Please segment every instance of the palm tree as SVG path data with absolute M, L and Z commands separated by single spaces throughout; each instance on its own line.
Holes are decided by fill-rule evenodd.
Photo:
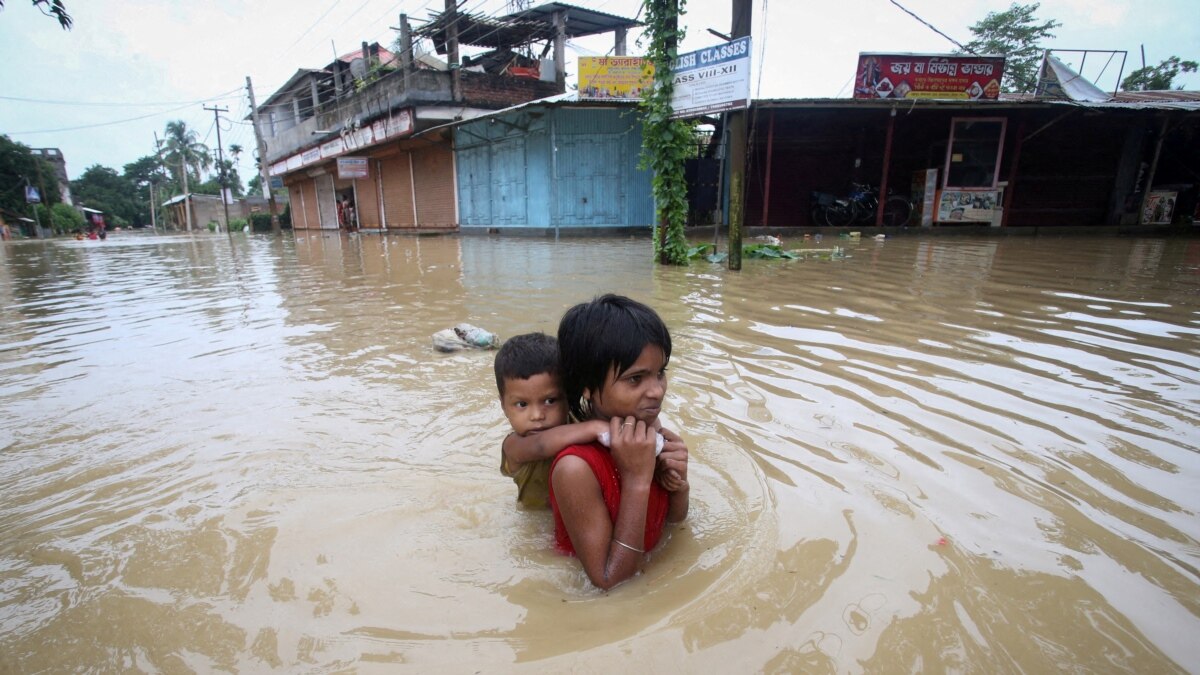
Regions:
M 238 173 L 237 166 L 241 153 L 244 152 L 244 147 L 236 143 L 230 145 L 228 149 L 230 154 L 233 158 L 228 164 L 226 168 L 226 183 L 233 191 L 234 196 L 240 197 L 242 192 L 240 177 Z
M 167 122 L 165 134 L 166 154 L 164 159 L 181 181 L 184 195 L 189 193 L 188 181 L 190 168 L 194 174 L 195 179 L 199 181 L 199 172 L 209 167 L 211 160 L 206 146 L 198 140 L 198 135 L 194 130 L 188 129 L 184 120 Z M 191 214 L 185 203 L 185 213 L 188 231 L 192 229 Z

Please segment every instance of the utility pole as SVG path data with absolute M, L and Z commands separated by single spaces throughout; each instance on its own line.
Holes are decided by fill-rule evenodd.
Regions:
M 42 235 L 40 222 L 40 218 L 37 211 L 37 206 L 44 199 L 44 195 L 40 196 L 39 202 L 29 202 L 27 194 L 27 201 L 29 204 L 34 216 L 35 228 L 35 238 L 39 239 L 43 238 Z M 27 193 L 31 184 L 27 177 L 21 176 L 25 179 Z
M 728 266 L 730 270 L 740 270 L 742 265 L 742 229 L 744 214 L 745 173 L 747 138 L 747 112 L 743 110 L 735 110 L 728 113 L 730 147 L 728 154 L 731 172 L 730 189 L 730 212 Z M 752 18 L 752 0 L 732 0 L 732 23 L 731 38 L 735 40 L 750 35 Z
M 252 119 L 259 161 L 259 173 L 263 188 L 268 201 L 272 234 L 278 235 L 282 232 L 276 210 L 276 203 L 273 190 L 271 187 L 267 161 L 267 147 L 261 131 L 260 118 L 252 86 L 251 78 L 247 75 L 246 83 L 252 115 Z
M 156 130 L 154 133 L 155 143 L 155 154 L 159 164 L 155 168 L 155 174 L 158 175 L 164 170 L 164 165 L 161 151 L 163 142 L 158 138 Z M 154 214 L 157 210 L 158 206 L 157 204 L 152 204 L 152 219 L 153 221 Z M 164 234 L 167 229 L 167 221 L 166 214 L 164 214 Z M 163 195 L 160 191 L 159 198 Z M 185 204 L 185 210 L 187 205 Z
M 157 166 L 155 166 L 149 177 L 150 215 L 151 213 L 152 228 L 157 234 L 156 211 L 156 204 L 154 194 L 155 179 L 157 178 Z M 155 131 L 155 152 L 156 160 L 161 161 L 159 153 L 159 143 L 157 138 L 157 134 Z
M 221 188 L 221 199 L 224 211 L 226 231 L 232 237 L 228 207 L 225 191 L 227 190 L 227 183 L 226 168 L 224 162 L 223 151 L 221 139 L 221 130 L 219 122 L 219 112 L 227 112 L 229 108 L 222 108 L 215 106 L 211 108 L 205 106 L 204 109 L 214 111 L 214 124 L 216 128 L 218 144 L 219 177 L 219 181 Z
M 35 158 L 35 169 L 37 173 L 39 186 L 41 191 L 41 203 L 45 205 L 48 217 L 51 236 L 55 234 L 55 228 L 54 217 L 47 200 L 48 199 L 41 167 L 42 162 L 40 156 Z
M 458 15 L 457 10 L 458 0 L 445 0 L 445 14 L 448 20 L 446 31 L 447 53 L 448 64 L 451 74 L 452 99 L 456 102 L 462 101 L 459 54 L 458 29 Z

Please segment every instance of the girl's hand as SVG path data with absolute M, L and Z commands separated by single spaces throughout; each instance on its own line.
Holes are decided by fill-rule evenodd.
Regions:
M 655 457 L 656 435 L 654 428 L 630 416 L 623 419 L 618 417 L 610 420 L 611 453 L 623 480 L 631 480 L 644 481 L 647 485 L 653 477 L 655 467 Z
M 656 480 L 662 488 L 668 492 L 676 492 L 688 487 L 687 482 L 680 477 L 678 473 L 673 470 L 662 471 L 662 464 L 659 464 L 656 470 Z
M 657 459 L 657 468 L 660 479 L 660 484 L 669 491 L 675 491 L 687 487 L 687 473 L 689 457 L 689 451 L 682 438 L 670 430 L 664 428 L 659 431 L 664 437 L 664 447 Z M 668 479 L 673 487 L 668 487 Z

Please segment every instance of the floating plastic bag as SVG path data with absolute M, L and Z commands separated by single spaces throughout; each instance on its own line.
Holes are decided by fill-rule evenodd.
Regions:
M 499 339 L 497 335 L 478 327 L 465 323 L 460 323 L 455 326 L 453 330 L 459 338 L 473 347 L 483 349 L 492 349 L 499 347 Z
M 486 330 L 466 323 L 460 323 L 453 328 L 449 328 L 439 331 L 432 336 L 433 347 L 437 350 L 443 352 L 453 352 L 468 349 L 493 349 L 499 346 L 499 339 L 497 335 Z

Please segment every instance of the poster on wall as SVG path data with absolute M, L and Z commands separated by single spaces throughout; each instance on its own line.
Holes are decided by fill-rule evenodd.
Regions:
M 940 194 L 938 201 L 937 219 L 938 223 L 950 223 L 967 222 L 971 223 L 986 222 L 991 222 L 1000 203 L 1000 192 L 983 190 L 943 190 Z
M 1173 219 L 1173 214 L 1177 198 L 1177 191 L 1170 191 L 1156 190 L 1149 193 L 1147 197 L 1141 220 L 1141 224 L 1170 224 Z
M 589 100 L 640 100 L 643 93 L 653 86 L 654 67 L 650 60 L 642 57 L 578 57 L 578 91 L 580 99 Z
M 994 100 L 999 98 L 1005 58 L 994 56 L 967 56 L 948 54 L 874 53 L 860 53 L 856 72 L 853 97 L 857 99 L 911 99 Z

